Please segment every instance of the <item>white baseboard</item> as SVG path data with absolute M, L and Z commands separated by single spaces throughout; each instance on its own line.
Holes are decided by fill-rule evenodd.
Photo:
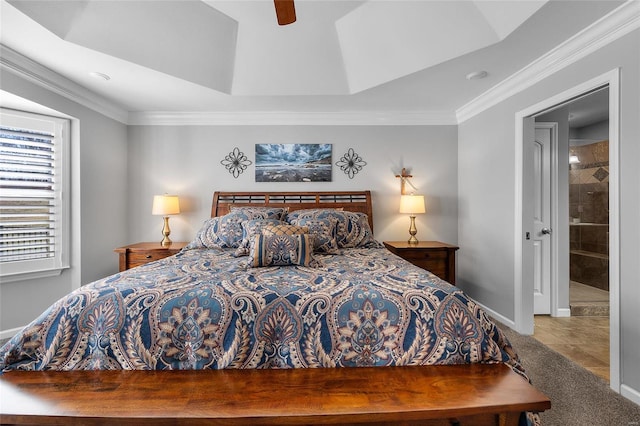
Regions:
M 516 330 L 515 325 L 515 321 L 507 318 L 478 302 L 474 300 L 478 305 L 494 319 L 514 330 Z
M 570 308 L 557 308 L 554 317 L 569 317 L 571 316 L 571 312 Z
M 0 330 L 0 340 L 8 339 L 12 337 L 23 329 L 23 327 L 17 327 L 19 328 L 15 328 L 6 330 Z
M 621 395 L 635 403 L 635 404 L 640 405 L 640 391 L 623 384 L 624 385 L 621 385 L 620 393 Z

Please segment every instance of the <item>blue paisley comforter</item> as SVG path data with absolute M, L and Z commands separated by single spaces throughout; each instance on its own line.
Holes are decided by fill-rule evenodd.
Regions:
M 151 369 L 294 368 L 420 365 L 466 363 L 506 363 L 521 372 L 519 361 L 502 332 L 473 301 L 455 287 L 383 249 L 342 249 L 338 255 L 317 255 L 323 266 L 316 268 L 296 266 L 250 268 L 245 258 L 235 258 L 230 249 L 208 249 L 186 250 L 174 256 L 107 277 L 78 289 L 54 304 L 0 350 L 0 370 Z

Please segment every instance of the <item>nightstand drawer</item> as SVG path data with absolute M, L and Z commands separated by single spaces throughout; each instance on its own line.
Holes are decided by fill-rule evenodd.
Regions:
M 427 270 L 440 277 L 444 279 L 447 274 L 447 270 L 445 260 L 444 258 L 439 260 L 435 259 L 428 260 L 420 259 L 406 259 L 415 265 Z
M 167 251 L 151 251 L 149 252 L 135 253 L 133 252 L 129 254 L 128 258 L 129 268 L 139 266 L 147 263 L 165 258 L 169 255 Z
M 183 242 L 173 242 L 168 246 L 163 246 L 159 243 L 153 242 L 147 242 L 143 243 L 138 243 L 120 247 L 114 250 L 119 254 L 119 269 L 122 271 L 171 256 L 177 253 L 189 243 Z
M 415 249 L 407 249 L 402 251 L 402 257 L 407 260 L 425 261 L 432 260 L 436 262 L 447 258 L 447 251 L 443 249 L 444 250 L 434 250 L 430 251 Z
M 384 244 L 390 251 L 417 266 L 429 271 L 439 277 L 450 283 L 455 285 L 456 280 L 455 271 L 455 253 L 459 247 L 436 241 L 422 241 L 417 244 L 409 244 L 405 241 L 385 241 Z

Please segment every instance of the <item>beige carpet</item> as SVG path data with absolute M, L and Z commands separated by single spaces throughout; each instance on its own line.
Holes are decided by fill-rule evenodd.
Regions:
M 532 337 L 520 335 L 507 327 L 500 325 L 518 354 L 526 371 L 534 386 L 549 397 L 551 401 L 551 409 L 541 414 L 542 426 L 640 426 L 640 407 L 627 399 L 612 391 L 607 382 L 556 352 L 548 348 Z

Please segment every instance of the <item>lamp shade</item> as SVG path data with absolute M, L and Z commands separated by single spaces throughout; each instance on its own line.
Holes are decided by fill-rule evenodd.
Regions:
M 152 215 L 160 215 L 164 216 L 168 215 L 179 214 L 180 213 L 179 202 L 178 196 L 174 195 L 163 195 L 155 195 L 153 200 Z
M 426 211 L 425 207 L 424 196 L 420 195 L 402 195 L 401 197 L 399 213 L 403 213 L 412 214 L 425 213 Z

